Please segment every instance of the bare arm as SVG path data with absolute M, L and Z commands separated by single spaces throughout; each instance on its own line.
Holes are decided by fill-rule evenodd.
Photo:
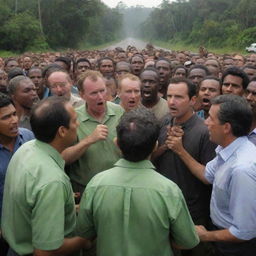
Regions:
M 80 237 L 75 237 L 71 238 L 65 238 L 63 243 L 61 247 L 56 250 L 47 251 L 43 250 L 35 249 L 33 255 L 34 256 L 62 256 L 67 255 L 73 252 L 82 248 L 87 249 L 89 249 L 91 246 L 91 241 L 87 239 Z
M 196 228 L 197 233 L 200 239 L 200 241 L 207 242 L 213 241 L 218 242 L 229 242 L 238 243 L 246 241 L 244 240 L 239 239 L 231 234 L 228 229 L 219 230 L 213 231 L 209 231 L 204 228 L 206 227 L 199 225 L 201 226 L 195 226 Z
M 99 124 L 101 125 L 97 125 L 97 126 L 93 132 L 88 136 L 83 139 L 75 145 L 70 147 L 69 147 L 62 152 L 62 156 L 66 163 L 67 164 L 69 164 L 79 159 L 90 146 L 100 140 L 104 140 L 107 138 L 108 134 L 108 129 L 106 125 Z

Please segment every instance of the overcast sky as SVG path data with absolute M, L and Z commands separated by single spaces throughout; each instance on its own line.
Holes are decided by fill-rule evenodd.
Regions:
M 129 8 L 131 6 L 142 5 L 146 7 L 156 7 L 163 2 L 161 1 L 163 0 L 122 0 L 122 2 L 126 4 Z M 116 7 L 116 6 L 120 0 L 100 0 L 103 2 L 107 5 L 112 8 Z

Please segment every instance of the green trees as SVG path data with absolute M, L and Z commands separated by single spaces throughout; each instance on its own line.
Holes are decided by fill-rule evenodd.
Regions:
M 83 45 L 86 42 L 95 45 L 114 40 L 120 37 L 120 32 L 122 25 L 122 16 L 114 9 L 110 9 L 99 0 L 0 0 L 0 48 L 4 50 L 25 51 L 37 49 L 39 50 L 49 47 L 53 49 L 58 48 L 75 48 L 79 45 Z
M 148 19 L 141 25 L 141 32 L 144 38 L 151 39 L 158 39 L 166 41 L 181 41 L 200 45 L 220 47 L 227 45 L 232 46 L 243 47 L 255 41 L 256 21 L 256 0 L 250 0 L 177 0 L 171 3 L 167 0 L 163 0 L 161 6 L 153 11 Z

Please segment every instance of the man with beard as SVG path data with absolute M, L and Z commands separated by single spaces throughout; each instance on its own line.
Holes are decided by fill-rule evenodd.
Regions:
M 158 72 L 155 68 L 147 67 L 149 68 L 143 70 L 141 73 L 140 77 L 141 81 L 141 90 L 142 104 L 153 112 L 158 120 L 161 120 L 169 111 L 168 105 L 166 100 L 159 96 L 159 76 Z
M 250 105 L 252 109 L 253 115 L 253 119 L 252 124 L 251 131 L 248 136 L 248 139 L 256 145 L 256 77 L 254 77 L 250 82 L 247 87 L 245 91 L 244 95 L 247 101 Z
M 210 100 L 215 97 L 221 94 L 220 87 L 221 87 L 219 79 L 213 76 L 209 76 L 205 78 L 200 82 L 199 87 L 197 100 L 199 103 L 201 110 L 200 109 L 197 113 L 201 118 L 205 119 L 208 117 L 208 113 L 211 105 Z
M 160 59 L 156 61 L 155 66 L 159 73 L 159 83 L 160 87 L 159 92 L 161 93 L 162 97 L 166 99 L 167 88 L 168 86 L 171 75 L 171 65 L 169 60 L 165 58 L 160 58 Z
M 17 116 L 19 117 L 19 127 L 27 128 L 27 129 L 31 130 L 30 121 L 30 115 L 31 109 L 34 104 L 38 102 L 39 98 L 36 92 L 36 88 L 31 79 L 27 77 L 19 75 L 11 79 L 8 87 L 9 93 L 12 99 L 17 112 Z

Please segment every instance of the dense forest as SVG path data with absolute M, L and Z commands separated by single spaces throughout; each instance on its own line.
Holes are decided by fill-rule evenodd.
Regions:
M 4 50 L 21 51 L 52 49 L 67 48 L 76 48 L 86 43 L 88 45 L 96 45 L 115 40 L 121 38 L 122 16 L 116 9 L 112 9 L 103 4 L 100 0 L 0 0 L 0 49 Z
M 159 40 L 173 43 L 180 42 L 218 48 L 227 46 L 241 48 L 256 41 L 256 0 L 179 0 L 173 1 L 163 0 L 159 8 L 146 8 L 142 6 L 128 7 L 120 1 L 116 8 L 110 8 L 99 0 L 0 0 L 0 49 L 20 52 L 38 50 L 69 48 L 79 48 L 90 45 L 94 46 L 114 41 L 129 36 L 143 38 L 149 41 L 154 40 Z
M 148 19 L 141 25 L 140 35 L 150 40 L 155 39 L 176 43 L 181 41 L 188 44 L 199 44 L 210 47 L 214 46 L 215 47 L 234 46 L 238 48 L 242 48 L 256 41 L 256 0 L 178 0 L 174 2 L 163 0 L 159 8 L 155 8 L 151 13 Z

